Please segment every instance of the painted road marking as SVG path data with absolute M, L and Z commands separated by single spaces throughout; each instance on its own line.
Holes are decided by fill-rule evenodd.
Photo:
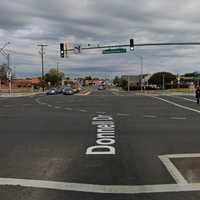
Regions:
M 181 98 L 188 101 L 195 102 L 196 104 L 196 101 L 194 100 L 183 97 Z
M 87 110 L 78 110 L 81 112 L 87 112 Z
M 50 107 L 54 107 L 52 105 L 49 104 L 46 106 Z
M 190 101 L 196 103 L 196 101 L 191 99 L 189 99 L 185 97 L 177 96 L 172 96 L 177 99 L 183 99 L 187 101 Z M 168 95 L 169 97 L 173 97 L 169 95 Z
M 189 183 L 186 180 L 179 171 L 176 167 L 170 160 L 167 156 L 163 155 L 164 156 L 159 156 L 159 158 L 165 166 L 171 175 L 175 180 L 177 184 L 184 185 Z
M 184 117 L 172 117 L 169 119 L 178 120 L 186 120 L 188 118 Z
M 105 112 L 95 112 L 98 114 L 102 114 L 102 115 L 107 113 Z
M 145 118 L 156 118 L 156 116 L 154 115 L 144 115 Z
M 58 106 L 54 106 L 55 109 L 60 109 L 62 107 Z
M 200 110 L 195 109 L 185 106 L 179 104 L 172 101 L 167 100 L 159 97 L 151 96 L 151 97 L 165 102 L 169 104 L 173 105 L 177 107 L 182 108 L 186 110 L 192 111 L 197 113 L 200 114 Z
M 97 117 L 93 117 L 92 120 L 92 125 L 96 125 L 96 144 L 93 146 L 88 147 L 86 150 L 86 155 L 115 155 L 116 151 L 115 146 L 116 141 L 115 140 L 115 124 L 113 118 L 109 115 L 98 115 Z
M 71 110 L 73 109 L 71 108 L 64 108 L 64 110 L 72 111 Z
M 129 114 L 117 113 L 117 116 L 129 116 Z
M 200 184 L 198 183 L 181 185 L 177 184 L 171 184 L 149 185 L 137 185 L 133 186 L 125 185 L 105 185 L 85 184 L 81 183 L 59 182 L 53 181 L 33 180 L 27 179 L 5 178 L 0 178 L 0 185 L 28 187 L 37 188 L 47 189 L 58 190 L 67 191 L 88 192 L 94 193 L 115 194 L 134 194 L 155 193 L 177 192 L 183 192 L 200 191 Z
M 188 154 L 190 153 L 186 154 L 174 154 L 164 155 L 164 157 L 166 157 L 170 159 L 171 158 L 200 158 L 200 153 L 194 153 Z
M 189 184 L 187 181 L 182 175 L 172 162 L 171 163 L 170 159 L 183 158 L 200 158 L 200 153 L 193 153 L 189 154 L 177 154 L 163 155 L 159 156 L 160 159 L 168 170 L 171 175 L 173 176 L 177 183 L 178 184 L 183 185 L 187 184 L 188 186 Z M 200 186 L 200 183 L 196 183 L 199 184 Z

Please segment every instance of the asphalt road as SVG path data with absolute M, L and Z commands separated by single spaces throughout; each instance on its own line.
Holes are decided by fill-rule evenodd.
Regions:
M 167 200 L 176 199 L 200 199 L 200 186 L 192 184 L 200 183 L 199 161 L 200 145 L 200 106 L 196 104 L 194 97 L 174 96 L 165 96 L 159 97 L 128 95 L 119 95 L 106 91 L 94 91 L 90 96 L 65 96 L 61 95 L 53 96 L 42 95 L 38 96 L 17 98 L 0 98 L 0 200 L 57 200 L 68 199 L 72 200 L 97 199 L 111 200 L 122 199 L 150 199 L 154 200 L 161 199 Z M 97 145 L 97 129 L 94 118 L 100 116 L 109 116 L 115 128 L 111 146 L 115 148 L 115 154 L 102 154 L 86 155 L 87 148 Z M 164 156 L 163 160 L 158 156 Z

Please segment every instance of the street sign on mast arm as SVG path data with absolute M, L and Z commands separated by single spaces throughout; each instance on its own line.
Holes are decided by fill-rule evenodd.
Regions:
M 127 53 L 127 49 L 125 48 L 116 48 L 114 49 L 110 49 L 102 50 L 104 51 L 101 53 L 106 54 L 121 53 Z

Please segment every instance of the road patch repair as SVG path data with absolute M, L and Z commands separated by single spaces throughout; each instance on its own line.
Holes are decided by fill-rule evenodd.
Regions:
M 86 151 L 86 155 L 106 155 L 104 154 L 114 155 L 116 152 L 116 150 L 114 146 L 115 142 L 115 126 L 114 121 L 112 117 L 108 115 L 98 115 L 97 117 L 93 117 L 92 121 L 92 125 L 95 125 L 97 128 L 96 139 L 97 137 L 96 144 L 96 145 L 88 147 Z

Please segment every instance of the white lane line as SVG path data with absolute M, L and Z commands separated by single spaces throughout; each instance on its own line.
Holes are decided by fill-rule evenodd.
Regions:
M 62 107 L 58 106 L 54 106 L 55 109 L 60 109 Z
M 144 115 L 145 118 L 156 118 L 156 116 L 154 115 Z
M 192 111 L 197 113 L 200 114 L 200 110 L 195 109 L 185 106 L 179 104 L 172 101 L 167 100 L 159 97 L 151 96 L 151 97 L 165 102 L 169 104 L 173 105 L 177 107 L 182 108 L 186 110 Z
M 184 117 L 172 117 L 169 119 L 178 120 L 186 120 L 188 118 Z
M 54 107 L 52 105 L 48 104 L 47 106 L 51 108 L 52 107 Z
M 159 156 L 159 158 L 165 166 L 171 175 L 175 180 L 177 184 L 184 185 L 189 183 L 186 180 L 179 171 L 176 167 L 170 160 L 167 156 L 163 155 L 164 156 Z
M 32 180 L 26 179 L 4 178 L 0 178 L 0 185 L 15 186 L 30 187 L 35 188 L 50 189 L 54 190 L 71 191 L 85 192 L 111 194 L 134 194 L 155 193 L 176 192 L 196 191 L 200 191 L 200 183 L 182 185 L 176 184 L 171 184 L 149 185 L 137 185 L 133 186 L 123 185 L 104 185 L 84 184 L 78 183 L 60 182 L 52 181 Z
M 106 114 L 106 112 L 95 112 L 98 114 Z
M 78 111 L 82 112 L 87 112 L 87 110 L 82 110 L 84 109 Z
M 64 108 L 64 110 L 72 111 L 71 110 L 73 109 L 71 108 Z
M 117 116 L 129 116 L 129 114 L 119 113 L 117 113 Z

